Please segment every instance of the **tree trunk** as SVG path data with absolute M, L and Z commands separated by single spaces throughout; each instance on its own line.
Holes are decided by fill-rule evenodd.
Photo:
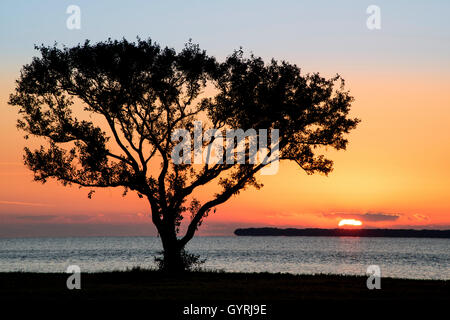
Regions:
M 185 262 L 183 258 L 183 248 L 177 239 L 175 232 L 166 231 L 160 232 L 160 236 L 162 241 L 163 249 L 163 259 L 160 264 L 160 267 L 163 271 L 171 273 L 180 273 L 186 271 L 186 267 Z

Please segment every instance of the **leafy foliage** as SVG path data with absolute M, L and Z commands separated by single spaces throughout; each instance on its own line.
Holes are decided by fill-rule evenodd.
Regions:
M 194 271 L 202 271 L 201 265 L 205 263 L 207 259 L 201 259 L 199 255 L 188 253 L 185 249 L 181 249 L 179 255 L 179 262 L 180 270 L 189 272 Z M 167 264 L 169 260 L 164 257 L 164 252 L 159 252 L 161 256 L 155 256 L 154 259 L 157 265 L 157 269 L 162 272 L 171 271 L 171 266 Z

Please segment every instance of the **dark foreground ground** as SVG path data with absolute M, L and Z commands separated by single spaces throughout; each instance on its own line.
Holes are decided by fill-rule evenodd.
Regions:
M 92 273 L 81 273 L 81 290 L 67 290 L 66 283 L 69 274 L 17 273 L 0 273 L 0 302 L 3 306 L 20 301 L 22 305 L 32 302 L 42 305 L 60 305 L 66 303 L 75 304 L 79 306 L 91 303 L 108 305 L 110 311 L 116 307 L 130 303 L 141 303 L 151 310 L 163 310 L 167 314 L 172 314 L 167 319 L 190 319 L 213 318 L 210 314 L 202 316 L 193 315 L 185 316 L 187 306 L 190 313 L 195 313 L 195 307 L 210 306 L 218 306 L 218 312 L 214 318 L 237 319 L 278 319 L 277 313 L 301 311 L 304 307 L 315 305 L 322 306 L 317 311 L 327 311 L 327 306 L 337 306 L 342 308 L 346 305 L 374 307 L 388 304 L 409 308 L 430 303 L 450 303 L 450 281 L 413 280 L 381 278 L 381 290 L 368 290 L 366 284 L 367 277 L 354 276 L 320 275 L 256 274 L 201 272 L 188 273 L 181 276 L 172 276 L 153 271 L 128 271 L 126 272 Z M 267 316 L 243 315 L 230 314 L 229 305 L 259 305 L 265 305 Z M 258 307 L 253 307 L 254 313 Z

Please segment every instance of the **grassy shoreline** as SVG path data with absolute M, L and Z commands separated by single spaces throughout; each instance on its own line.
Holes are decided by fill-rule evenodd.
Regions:
M 183 303 L 207 302 L 212 303 L 244 302 L 253 303 L 267 302 L 272 303 L 303 301 L 416 301 L 430 300 L 450 301 L 450 280 L 422 280 L 381 278 L 381 290 L 369 290 L 366 286 L 367 277 L 361 276 L 328 275 L 324 274 L 314 275 L 304 275 L 257 273 L 193 272 L 175 276 L 149 270 L 122 271 L 81 274 L 81 290 L 67 290 L 66 281 L 70 274 L 60 273 L 32 273 L 22 272 L 0 273 L 0 300 L 73 301 L 106 301 L 110 300 L 163 302 L 172 301 Z

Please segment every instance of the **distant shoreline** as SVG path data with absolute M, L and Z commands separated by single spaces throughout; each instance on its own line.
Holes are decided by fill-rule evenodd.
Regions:
M 308 236 L 315 237 L 313 236 L 336 237 L 384 237 L 407 238 L 450 238 L 450 230 L 426 230 L 404 229 L 351 229 L 339 228 L 331 229 L 309 228 L 303 229 L 291 228 L 281 229 L 283 228 L 263 227 L 261 228 L 240 228 L 235 230 L 234 234 L 238 236 Z

